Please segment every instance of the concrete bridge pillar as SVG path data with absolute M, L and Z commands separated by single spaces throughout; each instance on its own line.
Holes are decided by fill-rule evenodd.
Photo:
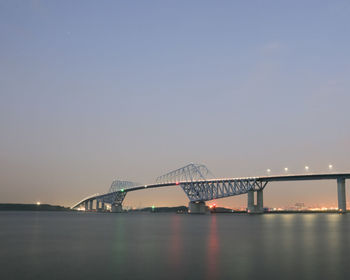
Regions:
M 111 208 L 111 212 L 115 213 L 119 213 L 123 212 L 122 205 L 113 205 L 112 203 Z
M 93 200 L 89 200 L 89 211 L 92 211 L 93 209 Z
M 201 202 L 189 202 L 189 213 L 192 214 L 205 214 L 207 209 L 206 210 L 206 205 L 204 201 L 199 201 Z
M 100 210 L 99 209 L 99 204 L 100 204 L 98 200 L 96 200 L 96 211 Z
M 104 211 L 105 211 L 105 203 L 103 201 L 101 204 L 101 210 Z
M 249 191 L 248 194 L 248 203 L 247 210 L 249 213 L 254 212 L 255 208 L 254 201 L 254 191 Z
M 85 211 L 88 211 L 89 209 L 88 201 L 85 201 L 84 205 L 85 209 Z
M 258 190 L 257 193 L 257 209 L 256 209 L 258 213 L 262 213 L 264 212 L 263 207 L 263 190 Z
M 257 203 L 255 204 L 254 200 L 255 192 L 253 191 L 249 191 L 248 194 L 248 201 L 247 212 L 251 214 L 254 214 L 263 213 L 263 190 L 259 190 L 255 193 L 257 193 Z
M 345 182 L 345 178 L 339 178 L 337 179 L 338 197 L 338 211 L 341 213 L 346 213 L 346 195 Z

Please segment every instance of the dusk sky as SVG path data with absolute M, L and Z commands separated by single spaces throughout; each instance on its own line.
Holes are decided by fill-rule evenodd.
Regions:
M 0 203 L 46 203 L 69 206 L 89 195 L 107 191 L 114 178 L 152 184 L 156 177 L 191 162 L 205 164 L 217 178 L 265 175 L 268 167 L 272 174 L 283 174 L 286 166 L 290 173 L 305 173 L 304 165 L 310 166 L 310 172 L 329 172 L 328 165 L 333 163 L 335 171 L 350 171 L 350 1 L 344 1 L 57 1 L 26 1 L 0 0 Z M 271 183 L 264 192 L 264 204 L 272 208 L 303 202 L 308 206 L 337 206 L 336 181 Z M 124 204 L 131 207 L 187 205 L 188 200 L 181 189 L 175 187 L 128 194 Z M 246 206 L 246 194 L 238 197 L 216 200 L 215 204 L 230 207 Z

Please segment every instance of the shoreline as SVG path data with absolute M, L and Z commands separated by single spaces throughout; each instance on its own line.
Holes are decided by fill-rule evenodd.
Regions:
M 0 211 L 55 211 L 62 212 L 60 211 L 79 212 L 86 212 L 72 209 L 71 208 L 57 205 L 43 204 L 38 205 L 36 204 L 7 203 L 0 203 Z M 188 208 L 185 206 L 177 206 L 175 207 L 157 207 L 153 209 L 149 207 L 139 209 L 127 210 L 123 211 L 123 213 L 169 213 L 184 214 L 188 214 Z M 250 214 L 250 215 L 273 214 L 339 214 L 338 210 L 278 210 L 274 211 L 265 211 L 262 213 Z M 226 208 L 217 208 L 216 211 L 208 211 L 208 213 L 213 214 L 248 214 L 247 211 L 236 211 L 232 209 Z M 110 213 L 112 212 L 106 211 L 85 211 L 88 213 Z

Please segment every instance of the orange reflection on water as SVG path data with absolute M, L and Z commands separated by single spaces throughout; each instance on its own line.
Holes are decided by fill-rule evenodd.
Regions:
M 217 230 L 217 226 L 216 215 L 212 213 L 211 218 L 210 224 L 209 237 L 207 251 L 207 269 L 206 278 L 209 279 L 219 279 L 218 259 L 219 247 L 219 240 Z

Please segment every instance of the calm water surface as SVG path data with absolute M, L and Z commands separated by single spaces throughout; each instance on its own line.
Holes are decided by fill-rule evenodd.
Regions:
M 253 216 L 228 214 L 206 215 L 152 214 L 113 214 L 91 213 L 49 212 L 0 212 L 0 279 L 194 279 L 350 279 L 350 215 L 324 214 L 298 214 L 261 215 Z

